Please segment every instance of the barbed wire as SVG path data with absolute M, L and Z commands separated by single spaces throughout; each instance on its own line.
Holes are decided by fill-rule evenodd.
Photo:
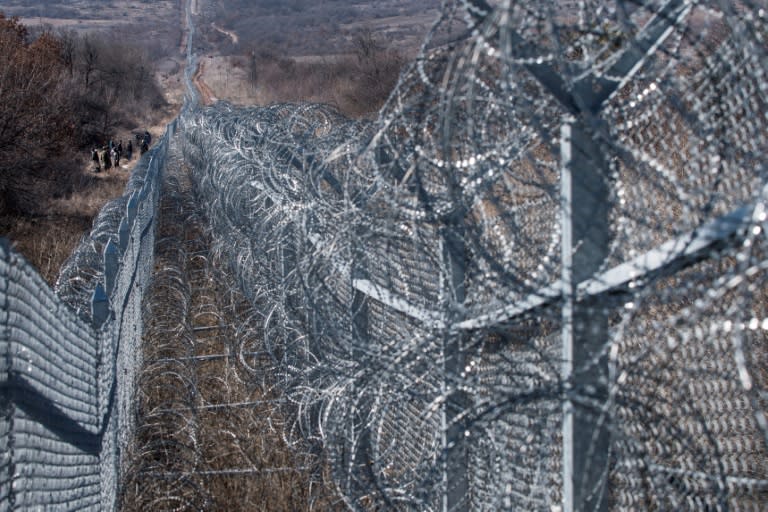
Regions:
M 766 395 L 766 101 L 766 8 L 759 2 L 624 1 L 536 2 L 449 0 L 376 121 L 351 121 L 329 106 L 301 104 L 240 108 L 220 102 L 209 108 L 184 108 L 179 144 L 193 181 L 170 174 L 163 215 L 177 222 L 158 236 L 159 271 L 145 305 L 145 352 L 139 387 L 137 440 L 124 489 L 123 503 L 165 509 L 206 509 L 221 499 L 222 479 L 293 473 L 315 485 L 326 484 L 317 451 L 321 449 L 336 493 L 349 509 L 452 510 L 760 509 L 768 495 Z M 91 233 L 61 272 L 57 291 L 86 319 L 107 241 L 115 243 L 130 192 L 101 212 Z M 222 465 L 210 447 L 212 415 L 219 413 L 238 465 Z M 297 457 L 257 463 L 257 439 L 277 439 Z M 298 499 L 317 507 L 334 502 L 326 493 L 301 492 Z M 144 180 L 140 168 L 128 184 L 137 192 Z
M 165 510 L 250 510 L 257 509 L 288 510 L 311 504 L 332 503 L 323 486 L 322 461 L 282 419 L 286 399 L 274 391 L 271 363 L 261 344 L 262 315 L 244 300 L 228 277 L 215 267 L 211 258 L 209 237 L 176 142 L 171 142 L 158 215 L 154 278 L 144 298 L 143 363 L 136 388 L 135 412 L 137 423 L 125 464 L 120 500 L 122 510 L 160 509 Z
M 210 224 L 215 260 L 227 262 L 242 292 L 263 315 L 263 344 L 301 432 L 326 448 L 339 491 L 352 509 L 551 509 L 658 508 L 663 509 L 758 508 L 768 485 L 766 478 L 764 244 L 766 11 L 756 2 L 527 2 L 447 1 L 418 58 L 404 74 L 376 122 L 348 121 L 328 106 L 300 104 L 241 109 L 222 103 L 184 116 L 184 150 Z M 574 356 L 563 350 L 570 338 Z

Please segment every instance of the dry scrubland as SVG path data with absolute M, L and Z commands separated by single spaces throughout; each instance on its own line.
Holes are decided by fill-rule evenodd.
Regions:
M 277 49 L 281 55 L 293 57 L 309 55 L 329 55 L 348 52 L 354 35 L 362 29 L 370 29 L 383 39 L 389 41 L 392 48 L 402 52 L 412 51 L 420 45 L 426 31 L 435 20 L 441 0 L 423 0 L 417 3 L 410 0 L 329 0 L 322 2 L 300 0 L 201 0 L 198 27 L 199 36 L 196 46 L 200 52 L 227 55 L 243 55 L 266 48 Z
M 379 110 L 396 84 L 401 70 L 406 61 L 401 53 L 387 48 L 381 43 L 374 52 L 361 58 L 354 54 L 323 56 L 286 57 L 269 50 L 259 51 L 248 57 L 236 56 L 212 56 L 202 59 L 199 78 L 210 90 L 214 97 L 242 105 L 258 104 L 265 105 L 278 102 L 303 102 L 326 103 L 336 106 L 342 113 L 351 117 L 372 116 Z
M 4 132 L 0 146 L 0 235 L 9 238 L 50 284 L 54 283 L 60 267 L 91 225 L 92 220 L 105 202 L 122 194 L 131 169 L 138 156 L 136 151 L 132 161 L 121 161 L 121 168 L 98 174 L 92 172 L 89 150 L 111 139 L 127 141 L 136 132 L 148 129 L 156 136 L 162 133 L 164 124 L 174 116 L 178 106 L 173 103 L 176 96 L 157 80 L 173 81 L 168 71 L 176 71 L 181 33 L 179 3 L 174 1 L 146 2 L 49 1 L 21 2 L 13 0 L 2 5 L 0 24 L 0 67 L 10 71 L 2 76 L 4 101 L 0 111 L 0 121 L 14 127 L 13 133 Z M 165 65 L 157 74 L 157 62 Z
M 335 106 L 346 115 L 356 117 L 373 115 L 381 106 L 396 83 L 403 65 L 416 54 L 423 38 L 436 18 L 439 1 L 429 0 L 417 4 L 403 0 L 392 0 L 375 3 L 362 1 L 336 1 L 322 2 L 261 0 L 254 2 L 236 0 L 225 5 L 221 2 L 204 3 L 200 13 L 198 51 L 201 56 L 200 80 L 209 86 L 215 99 L 225 99 L 237 104 L 266 104 L 285 101 L 297 102 L 302 101 L 327 103 Z
M 176 0 L 70 0 L 66 1 L 46 0 L 5 0 L 0 8 L 8 16 L 18 16 L 25 25 L 30 26 L 45 24 L 57 29 L 74 29 L 81 33 L 92 32 L 104 32 L 118 38 L 143 44 L 150 41 L 154 52 L 162 54 L 168 49 L 175 49 L 181 39 L 181 17 L 180 2 Z
M 76 90 L 67 96 L 79 101 L 75 110 L 79 120 L 61 146 L 34 160 L 35 172 L 43 172 L 48 179 L 43 180 L 24 171 L 15 184 L 33 193 L 21 194 L 0 183 L 0 235 L 10 238 L 52 285 L 60 267 L 92 223 L 93 216 L 106 201 L 121 194 L 131 167 L 108 174 L 93 175 L 88 157 L 89 148 L 110 138 L 128 140 L 134 131 L 148 128 L 156 138 L 162 133 L 165 123 L 174 117 L 181 101 L 185 20 L 182 9 L 183 3 L 177 0 L 34 0 L 9 0 L 0 7 L 7 17 L 17 16 L 28 31 L 26 41 L 33 42 L 42 32 L 81 45 L 74 64 L 61 63 L 81 80 L 70 84 Z M 310 2 L 303 0 L 201 0 L 194 5 L 197 30 L 196 50 L 201 57 L 200 82 L 211 96 L 238 104 L 265 104 L 288 101 L 328 102 L 350 116 L 371 116 L 382 105 L 397 80 L 402 65 L 415 53 L 435 17 L 440 0 L 426 0 L 417 4 L 407 0 Z M 146 72 L 149 95 L 135 97 L 116 87 L 125 77 L 119 66 L 133 64 Z M 82 44 L 87 39 L 97 52 L 89 65 L 84 58 Z M 15 170 L 14 162 L 0 162 L 0 168 Z M 23 205 L 10 204 L 23 195 Z M 100 82 L 98 90 L 90 82 Z

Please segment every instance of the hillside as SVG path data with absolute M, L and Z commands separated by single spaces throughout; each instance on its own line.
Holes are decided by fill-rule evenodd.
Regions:
M 197 0 L 191 3 L 196 27 L 195 50 L 202 60 L 199 77 L 203 87 L 210 91 L 211 100 L 223 99 L 240 104 L 266 104 L 278 101 L 317 101 L 335 104 L 349 115 L 369 114 L 377 109 L 393 85 L 402 64 L 416 53 L 425 35 L 436 19 L 441 0 L 426 0 L 417 3 L 406 0 L 333 0 L 322 2 L 302 0 Z M 9 0 L 0 9 L 8 16 L 18 16 L 33 32 L 48 28 L 57 33 L 100 34 L 143 48 L 153 61 L 155 74 L 169 103 L 180 104 L 182 91 L 181 69 L 186 26 L 180 2 L 176 0 L 72 0 Z M 368 38 L 377 51 L 373 81 L 364 79 L 371 69 L 355 69 L 359 64 L 354 57 L 361 35 Z
M 210 102 L 219 99 L 242 105 L 294 101 L 330 103 L 349 116 L 373 116 L 394 86 L 404 63 L 415 53 L 436 18 L 440 0 L 427 0 L 417 3 L 404 0 L 371 0 L 312 2 L 305 0 L 194 0 L 191 5 L 196 28 L 195 49 L 201 61 L 196 80 Z M 36 184 L 34 206 L 22 212 L 0 212 L 0 236 L 6 236 L 53 284 L 59 268 L 105 201 L 121 193 L 129 173 L 92 174 L 90 158 L 91 144 L 99 140 L 130 138 L 132 131 L 148 128 L 156 137 L 181 106 L 186 21 L 180 0 L 7 0 L 0 9 L 7 17 L 18 17 L 32 40 L 45 31 L 81 47 L 89 37 L 99 51 L 96 73 L 118 84 L 110 95 L 91 91 L 88 101 L 79 101 L 89 111 L 107 101 L 115 114 L 89 128 L 90 135 L 81 136 L 65 159 L 61 153 L 49 163 L 59 170 L 67 164 L 75 174 L 53 194 Z M 165 106 L 147 109 L 118 91 L 127 75 L 113 71 L 116 59 L 150 71 L 164 96 Z M 93 65 L 83 61 L 69 66 L 82 74 Z M 93 121 L 97 117 L 86 113 L 84 119 Z
M 323 2 L 300 0 L 194 0 L 191 5 L 196 28 L 195 51 L 202 58 L 198 76 L 203 89 L 209 92 L 209 100 L 223 99 L 238 104 L 266 104 L 282 101 L 306 101 L 332 103 L 351 116 L 369 115 L 378 109 L 393 86 L 403 63 L 415 55 L 425 35 L 436 19 L 441 0 L 425 0 L 417 3 L 406 0 L 331 0 Z M 169 103 L 178 105 L 181 101 L 182 87 L 181 73 L 187 23 L 179 0 L 71 0 L 8 0 L 0 8 L 8 16 L 16 16 L 34 33 L 49 29 L 56 33 L 99 34 L 120 42 L 140 47 L 152 58 L 155 74 Z M 361 63 L 355 56 L 361 37 L 366 38 L 376 51 L 373 62 Z
M 441 0 L 427 0 L 416 2 L 405 0 L 388 0 L 375 2 L 368 0 L 332 0 L 324 2 L 315 2 L 307 0 L 212 0 L 201 2 L 201 21 L 199 25 L 203 41 L 200 45 L 204 52 L 211 51 L 229 55 L 239 54 L 268 47 L 290 56 L 323 55 L 342 53 L 352 51 L 353 34 L 363 28 L 370 29 L 400 51 L 412 52 L 421 42 L 424 35 L 435 19 Z
M 124 40 L 151 48 L 155 56 L 166 54 L 176 49 L 181 36 L 181 16 L 180 3 L 175 0 L 71 0 L 67 1 L 47 0 L 7 0 L 0 6 L 0 10 L 9 16 L 18 16 L 24 24 L 30 27 L 43 24 L 58 29 L 72 29 L 82 33 L 87 32 L 104 31 Z
M 436 19 L 440 0 L 427 0 L 417 4 L 403 0 L 389 0 L 381 2 L 336 0 L 325 2 L 260 0 L 253 2 L 242 0 L 202 0 L 193 5 L 197 28 L 196 51 L 201 58 L 198 78 L 208 102 L 221 99 L 242 105 L 300 101 L 332 104 L 351 117 L 371 117 L 378 111 L 394 86 L 404 64 L 416 54 L 426 34 Z

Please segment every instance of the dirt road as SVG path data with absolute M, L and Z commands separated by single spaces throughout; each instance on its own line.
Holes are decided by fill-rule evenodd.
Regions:
M 201 101 L 204 105 L 210 105 L 219 100 L 215 95 L 212 90 L 204 81 L 202 77 L 205 66 L 205 61 L 200 60 L 199 64 L 193 78 L 193 83 L 197 89 L 200 95 Z

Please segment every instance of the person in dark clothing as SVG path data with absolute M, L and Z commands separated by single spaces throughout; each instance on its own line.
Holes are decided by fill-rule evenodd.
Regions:
M 148 147 L 151 143 L 151 134 L 147 131 L 145 131 L 144 136 L 144 141 L 147 145 Z
M 133 147 L 132 142 L 130 139 L 127 144 L 126 151 L 126 157 L 127 161 L 132 159 Z
M 92 148 L 91 158 L 94 163 L 95 167 L 94 168 L 94 172 L 100 172 L 101 168 L 99 154 L 96 148 Z
M 110 151 L 109 147 L 105 147 L 103 153 L 103 164 L 105 171 L 110 169 L 112 166 Z

